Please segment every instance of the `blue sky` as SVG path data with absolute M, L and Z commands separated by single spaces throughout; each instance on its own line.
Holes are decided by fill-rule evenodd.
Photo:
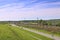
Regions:
M 51 19 L 60 19 L 60 0 L 0 0 L 0 21 L 9 20 L 25 20 L 23 19 L 28 20 L 32 20 L 37 19 L 37 17 L 40 19 L 46 19 L 44 20 Z

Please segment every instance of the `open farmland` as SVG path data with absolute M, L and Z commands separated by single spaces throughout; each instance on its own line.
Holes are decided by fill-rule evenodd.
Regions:
M 2 25 L 4 24 L 0 24 L 0 40 L 53 40 L 51 39 L 46 37 L 38 34 L 36 34 L 32 32 L 27 31 L 20 28 L 11 26 L 7 24 Z

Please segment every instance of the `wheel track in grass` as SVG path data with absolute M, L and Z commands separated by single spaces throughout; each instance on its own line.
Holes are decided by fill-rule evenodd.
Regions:
M 32 35 L 29 35 L 32 37 L 38 40 L 43 40 Z
M 37 40 L 43 40 L 29 33 L 25 33 L 32 37 L 36 39 Z M 24 32 L 23 31 L 23 33 L 24 33 Z
M 22 40 L 18 34 L 12 29 L 8 26 L 9 29 L 17 38 L 19 40 L 21 39 Z
M 12 31 L 14 35 L 15 35 L 19 38 L 21 37 L 14 31 L 14 30 L 9 27 L 8 26 L 9 30 L 11 30 Z M 40 39 L 31 35 L 28 35 L 38 40 L 40 40 Z M 24 34 L 23 30 L 22 32 L 20 31 L 22 34 L 22 36 L 24 36 L 23 33 Z M 22 40 L 24 40 L 24 38 L 20 39 Z M 18 39 L 18 40 L 19 40 L 19 39 Z
M 31 34 L 27 33 L 28 35 L 38 40 L 43 40 L 39 38 L 38 38 Z M 13 26 L 20 27 L 13 24 L 12 26 Z M 24 32 L 22 32 L 23 34 L 24 34 Z M 22 31 L 23 31 L 23 30 L 22 29 Z M 24 36 L 24 35 L 23 35 L 23 36 Z

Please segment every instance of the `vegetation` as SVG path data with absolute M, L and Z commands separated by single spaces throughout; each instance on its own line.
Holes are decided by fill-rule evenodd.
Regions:
M 57 23 L 56 26 L 60 26 L 60 23 Z
M 29 28 L 37 29 L 40 30 L 45 30 L 45 32 L 50 33 L 52 34 L 53 32 L 55 36 L 56 35 L 60 36 L 60 20 L 56 19 L 57 20 L 35 20 L 31 21 L 33 20 L 29 21 L 31 20 L 26 21 L 28 20 L 24 21 L 20 21 L 23 22 L 19 24 L 19 23 L 15 25 L 26 27 Z M 44 31 L 42 31 L 42 32 L 43 32 Z
M 18 27 L 14 27 L 9 25 L 10 24 L 3 24 L 5 25 L 1 24 L 0 25 L 0 40 L 39 40 L 37 39 L 41 40 L 39 39 L 44 40 L 53 40 L 51 39 L 41 35 L 30 32 L 22 29 Z

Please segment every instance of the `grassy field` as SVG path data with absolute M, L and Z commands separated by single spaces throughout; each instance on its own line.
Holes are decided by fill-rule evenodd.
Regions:
M 17 27 L 10 26 L 7 24 L 2 25 L 4 24 L 0 24 L 0 40 L 53 40 L 44 36 L 33 33 L 19 28 Z
M 60 27 L 56 26 L 45 26 L 41 25 L 43 26 L 32 24 L 26 24 L 24 25 L 23 23 L 22 27 L 31 28 L 29 29 L 38 30 L 40 32 L 46 33 L 49 34 L 54 34 L 55 36 L 59 36 L 60 38 Z M 20 25 L 21 25 L 21 24 L 20 23 Z M 44 27 L 44 28 L 43 29 L 43 27 Z
M 32 28 L 28 28 L 34 30 L 41 32 L 48 34 L 52 34 L 56 36 L 59 36 L 60 38 L 60 32 L 54 32 L 54 33 L 46 30 L 40 29 Z

